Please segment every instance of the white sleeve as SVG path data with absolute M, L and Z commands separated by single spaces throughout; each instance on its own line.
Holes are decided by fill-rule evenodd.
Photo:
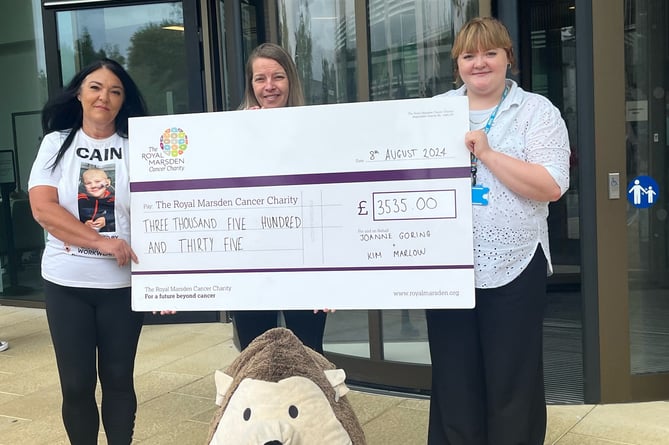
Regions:
M 532 114 L 527 135 L 527 143 L 528 161 L 543 165 L 559 186 L 563 195 L 568 190 L 569 182 L 570 144 L 566 125 L 560 114 L 559 110 L 546 99 L 542 97 L 538 100 L 533 100 L 531 104 Z
M 57 187 L 61 176 L 61 167 L 57 166 L 53 169 L 53 163 L 64 138 L 61 132 L 53 132 L 46 135 L 42 141 L 35 160 L 32 166 L 28 183 L 28 190 L 35 186 L 45 185 Z

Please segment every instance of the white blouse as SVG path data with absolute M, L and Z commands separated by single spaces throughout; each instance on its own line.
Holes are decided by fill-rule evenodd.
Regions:
M 510 283 L 526 268 L 540 243 L 548 262 L 548 275 L 553 274 L 548 239 L 547 217 L 548 213 L 548 202 L 541 202 L 522 197 L 514 193 L 495 177 L 480 161 L 477 170 L 477 183 L 490 189 L 487 206 L 473 205 L 473 225 L 475 280 L 477 288 L 496 288 Z M 524 91 L 512 80 L 507 80 L 510 90 L 500 107 L 488 135 L 490 146 L 497 151 L 531 163 L 543 165 L 555 180 L 564 195 L 569 185 L 569 167 L 570 149 L 567 129 L 559 111 L 548 99 L 540 95 Z M 466 86 L 444 93 L 436 97 L 465 95 Z

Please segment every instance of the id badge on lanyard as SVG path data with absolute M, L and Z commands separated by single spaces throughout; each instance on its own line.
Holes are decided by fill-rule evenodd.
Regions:
M 478 184 L 476 179 L 477 171 L 477 164 L 478 160 L 472 152 L 471 157 L 472 194 L 472 205 L 488 205 L 488 194 L 490 189 L 481 184 Z M 502 103 L 509 91 L 509 87 L 506 86 L 498 104 L 491 114 L 483 130 L 487 134 L 489 133 L 497 113 Z

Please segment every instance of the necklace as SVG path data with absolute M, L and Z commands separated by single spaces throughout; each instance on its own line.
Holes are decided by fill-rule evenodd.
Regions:
M 487 118 L 488 120 L 488 115 L 486 114 L 485 113 L 481 119 L 481 120 L 472 119 L 472 116 L 470 112 L 469 117 L 469 123 L 473 125 L 481 125 Z
M 494 110 L 494 106 L 492 108 L 484 110 L 470 110 L 469 115 L 469 119 L 470 125 L 473 129 L 477 129 L 482 128 L 484 123 L 487 121 Z

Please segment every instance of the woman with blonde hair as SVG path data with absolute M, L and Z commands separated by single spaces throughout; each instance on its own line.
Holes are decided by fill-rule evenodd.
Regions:
M 542 350 L 542 331 L 546 294 L 546 276 L 552 273 L 547 228 L 548 203 L 559 199 L 568 188 L 570 151 L 567 129 L 558 109 L 545 97 L 524 91 L 506 73 L 516 65 L 511 39 L 505 26 L 493 17 L 471 19 L 457 34 L 452 50 L 452 58 L 461 87 L 442 96 L 466 96 L 469 100 L 470 131 L 466 133 L 464 143 L 471 154 L 472 188 L 486 189 L 488 201 L 474 202 L 473 211 L 475 290 L 475 309 L 427 310 L 426 315 L 433 372 L 428 441 L 429 445 L 543 445 L 546 428 L 546 414 Z

